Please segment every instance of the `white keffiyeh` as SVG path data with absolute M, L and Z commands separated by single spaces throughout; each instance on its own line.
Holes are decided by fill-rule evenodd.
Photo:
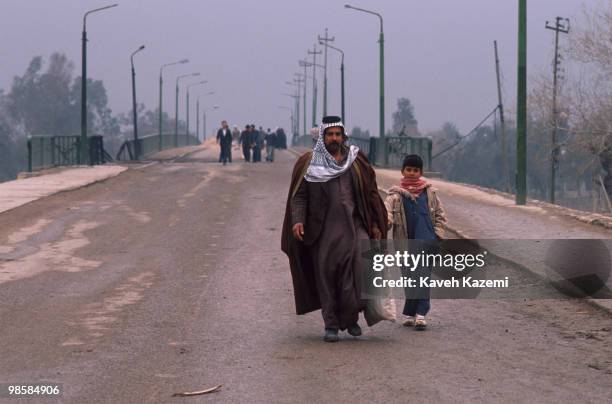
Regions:
M 344 128 L 342 124 L 335 123 L 327 125 L 321 124 L 320 134 L 314 147 L 310 164 L 303 178 L 309 182 L 326 182 L 341 175 L 349 169 L 357 157 L 359 148 L 354 145 L 350 145 L 347 158 L 342 165 L 338 164 L 335 159 L 328 151 L 325 146 L 323 139 L 324 135 L 324 131 L 327 127 L 338 126 Z

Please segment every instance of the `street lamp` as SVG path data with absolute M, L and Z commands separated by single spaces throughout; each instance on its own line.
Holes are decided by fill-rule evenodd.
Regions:
M 135 54 L 143 50 L 146 47 L 142 44 L 138 49 L 131 54 L 130 59 L 131 64 L 132 84 L 133 117 L 134 139 L 135 157 L 137 161 L 140 154 L 140 147 L 138 138 L 137 123 L 137 109 L 136 94 L 135 75 L 135 71 L 133 58 Z
M 169 63 L 165 64 L 160 67 L 159 86 L 159 149 L 161 152 L 163 145 L 162 138 L 163 122 L 162 102 L 163 74 L 163 70 L 165 67 L 180 64 L 184 64 L 190 61 L 187 59 L 183 59 L 177 62 Z
M 199 82 L 190 84 L 186 88 L 186 143 L 188 146 L 189 142 L 189 105 L 190 107 L 189 100 L 189 89 L 192 87 L 205 84 L 208 81 L 204 80 Z
M 299 132 L 300 110 L 301 87 L 301 80 L 296 80 L 295 78 L 293 82 L 288 82 L 290 81 L 284 82 L 288 85 L 295 86 L 296 88 L 295 106 L 296 114 L 295 116 L 296 124 L 298 124 L 293 127 L 293 129 L 297 135 Z
M 188 77 L 198 76 L 201 74 L 199 73 L 190 73 L 192 74 L 187 74 L 178 76 L 176 79 L 176 83 L 175 104 L 175 135 L 174 133 L 175 141 L 175 147 L 178 147 L 178 117 L 179 105 L 178 101 L 179 95 L 179 80 L 183 78 Z
M 327 47 L 337 51 L 341 54 L 341 69 L 340 67 L 341 73 L 341 109 L 342 119 L 346 124 L 345 107 L 345 91 L 344 68 L 344 52 L 340 49 L 331 45 L 327 45 Z
M 327 82 L 327 67 L 328 43 L 334 41 L 336 37 L 328 37 L 328 30 L 326 27 L 325 32 L 325 37 L 318 36 L 319 43 L 325 47 L 324 60 L 324 83 L 323 106 L 323 116 L 327 116 L 327 87 L 328 89 Z
M 221 108 L 217 105 L 212 106 L 214 107 L 209 108 L 205 108 L 203 111 L 203 140 L 207 139 L 206 138 L 206 112 L 212 109 L 216 109 Z
M 199 100 L 200 98 L 198 96 L 196 104 L 196 139 L 200 140 L 199 139 Z M 206 96 L 207 96 L 215 94 L 214 90 L 207 93 L 203 95 Z
M 379 118 L 379 125 L 380 137 L 384 139 L 385 133 L 385 110 L 384 103 L 385 105 L 384 84 L 384 42 L 383 19 L 381 14 L 372 11 L 359 8 L 346 4 L 345 8 L 363 12 L 377 16 L 380 21 L 379 45 L 380 51 L 380 83 Z
M 292 127 L 293 137 L 296 137 L 298 134 L 299 128 L 296 129 L 295 123 Z M 296 102 L 299 97 L 298 96 L 293 94 L 283 93 L 282 95 L 288 96 L 294 99 Z
M 313 51 L 308 50 L 308 54 L 313 56 L 313 62 L 309 65 L 313 67 L 313 74 L 312 72 L 313 80 L 313 95 L 312 118 L 312 125 L 314 128 L 317 124 L 317 116 L 316 112 L 317 106 L 317 88 L 316 71 L 316 67 L 320 67 L 323 68 L 324 66 L 316 64 L 316 58 L 317 54 L 321 54 L 323 51 L 316 51 L 316 43 L 313 47 Z
M 313 86 L 316 77 L 307 75 L 307 68 L 312 65 L 305 59 L 303 60 L 299 60 L 299 66 L 304 68 L 304 81 L 303 104 L 303 123 L 304 135 L 308 134 L 307 126 L 306 107 L 306 101 L 307 83 L 307 79 L 310 78 L 313 80 Z
M 81 93 L 81 130 L 80 143 L 79 164 L 89 161 L 88 150 L 87 123 L 87 65 L 86 61 L 87 53 L 87 43 L 86 20 L 89 14 L 118 6 L 118 4 L 113 4 L 108 6 L 103 7 L 87 11 L 83 17 L 82 44 L 82 62 Z
M 304 75 L 300 73 L 294 73 L 295 78 L 294 79 L 295 82 L 303 86 L 302 102 L 303 106 L 302 106 L 304 118 L 303 119 L 305 125 L 306 121 L 306 83 L 308 78 L 308 74 Z M 300 120 L 298 119 L 297 118 L 296 126 L 298 129 L 298 135 L 299 133 Z M 304 125 L 304 129 L 306 132 L 306 128 Z

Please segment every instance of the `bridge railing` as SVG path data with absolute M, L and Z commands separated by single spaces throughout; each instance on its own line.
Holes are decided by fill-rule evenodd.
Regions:
M 83 164 L 85 160 L 81 154 L 80 144 L 81 144 L 80 136 L 76 135 L 72 136 L 28 136 L 27 144 L 28 154 L 28 171 L 60 166 L 66 166 Z M 113 160 L 104 149 L 103 136 L 89 136 L 88 141 L 89 163 L 93 165 L 103 164 Z
M 370 138 L 371 144 L 371 149 L 374 148 L 374 151 L 370 153 L 370 159 L 377 165 L 388 168 L 401 168 L 404 157 L 409 154 L 416 154 L 420 155 L 423 161 L 423 171 L 431 171 L 432 151 L 433 142 L 431 138 L 425 137 L 387 136 L 384 138 Z
M 371 162 L 380 167 L 389 168 L 396 168 L 401 167 L 404 157 L 409 154 L 418 154 L 422 157 L 424 164 L 423 171 L 431 171 L 431 167 L 432 147 L 433 143 L 431 138 L 425 137 L 389 136 L 382 138 L 375 137 L 363 138 L 350 136 L 347 143 L 357 145 L 361 151 L 366 154 Z M 313 138 L 309 135 L 303 135 L 298 138 L 294 146 L 301 147 L 313 147 Z
M 312 148 L 314 144 L 313 136 L 309 135 L 302 135 L 295 138 L 294 139 L 292 147 L 303 147 Z
M 144 135 L 146 136 L 139 137 L 137 146 L 133 139 L 127 140 L 122 144 L 116 156 L 116 160 L 134 160 L 138 158 L 146 157 L 163 150 L 191 145 L 196 145 L 201 144 L 200 140 L 196 137 L 192 135 L 179 134 L 177 137 L 173 134 L 162 134 L 160 146 L 160 136 L 157 134 Z
M 431 171 L 431 165 L 432 147 L 433 143 L 431 138 L 423 137 L 391 136 L 386 136 L 385 138 L 371 137 L 367 138 L 349 137 L 349 143 L 357 145 L 368 157 L 371 162 L 379 167 L 390 168 L 397 168 L 401 167 L 404 157 L 409 154 L 417 154 L 422 157 L 424 165 L 424 171 Z

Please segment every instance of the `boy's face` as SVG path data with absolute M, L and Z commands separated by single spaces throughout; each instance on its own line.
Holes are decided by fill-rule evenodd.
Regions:
M 403 174 L 404 178 L 417 179 L 421 177 L 422 173 L 420 168 L 407 166 L 402 169 L 402 176 Z

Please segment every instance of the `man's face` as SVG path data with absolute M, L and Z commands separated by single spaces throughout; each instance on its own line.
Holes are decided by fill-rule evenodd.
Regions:
M 226 121 L 222 121 L 222 123 L 221 123 L 223 128 L 226 129 L 228 128 L 228 125 Z
M 330 127 L 325 130 L 324 135 L 324 143 L 326 148 L 330 154 L 337 154 L 340 150 L 342 144 L 344 140 L 343 135 L 343 131 L 341 127 Z

